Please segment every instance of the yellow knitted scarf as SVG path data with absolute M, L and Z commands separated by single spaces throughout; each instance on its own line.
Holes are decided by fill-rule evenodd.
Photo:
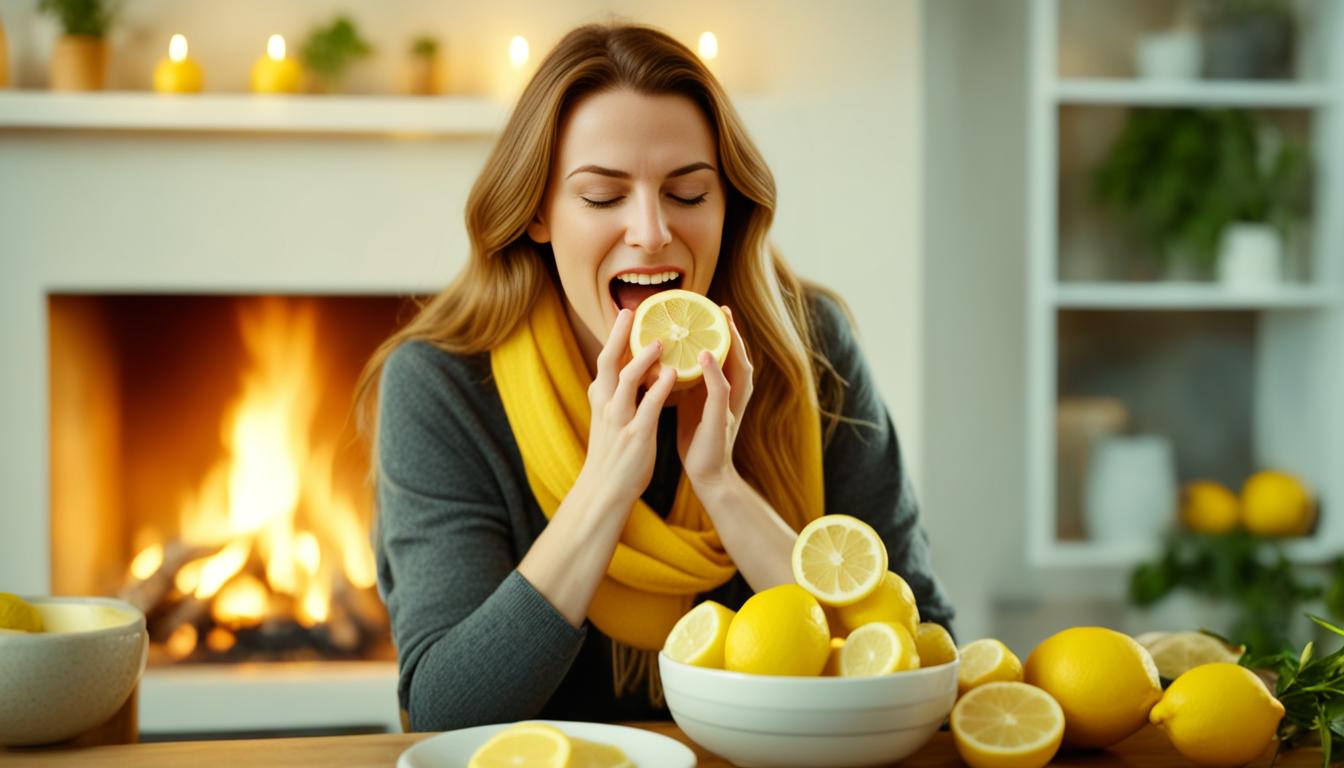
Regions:
M 589 620 L 612 639 L 617 693 L 621 694 L 626 679 L 648 677 L 656 689 L 656 656 L 675 622 L 689 610 L 696 595 L 720 586 L 734 575 L 736 568 L 721 543 L 711 521 L 683 473 L 670 514 L 664 520 L 642 500 L 637 501 L 589 609 Z M 521 454 L 529 484 L 542 511 L 550 520 L 570 490 L 585 462 L 590 411 L 587 393 L 591 380 L 564 307 L 553 284 L 548 279 L 527 319 L 491 353 L 491 366 L 503 405 Z M 814 398 L 806 412 L 798 415 L 804 425 L 806 466 L 798 468 L 798 491 L 808 501 L 813 517 L 821 514 L 823 501 L 820 425 Z M 797 530 L 809 521 L 787 521 Z M 624 648 L 648 652 L 633 655 Z

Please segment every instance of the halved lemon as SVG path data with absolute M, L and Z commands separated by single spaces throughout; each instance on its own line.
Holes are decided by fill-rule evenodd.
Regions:
M 920 659 L 922 667 L 936 666 L 958 659 L 958 651 L 950 634 L 945 628 L 938 624 L 929 622 L 918 624 L 915 636 L 916 646 Z
M 726 316 L 719 306 L 704 295 L 681 289 L 670 289 L 655 294 L 643 300 L 636 310 L 630 335 L 630 350 L 634 355 L 656 339 L 662 341 L 661 363 L 676 370 L 678 384 L 685 384 L 700 379 L 704 373 L 698 361 L 699 353 L 707 350 L 722 367 L 731 345 L 731 334 Z
M 609 744 L 591 742 L 577 738 L 571 738 L 571 756 L 567 768 L 634 768 L 634 764 L 620 748 Z
M 1156 640 L 1148 648 L 1161 677 L 1174 680 L 1195 667 L 1213 663 L 1237 663 L 1244 652 L 1244 647 L 1236 646 L 1231 647 L 1208 635 L 1200 632 L 1176 632 Z
M 799 534 L 792 551 L 791 564 L 795 581 L 825 605 L 840 607 L 853 604 L 869 596 L 878 588 L 887 572 L 888 556 L 884 543 L 873 528 L 859 519 L 844 514 L 827 514 L 808 524 Z
M 950 725 L 958 752 L 966 763 L 975 768 L 1039 768 L 1048 764 L 1060 747 L 1064 731 L 1065 715 L 1059 703 L 1046 691 L 1021 682 L 994 682 L 974 689 L 961 698 L 952 711 Z
M 980 639 L 970 643 L 960 649 L 959 654 L 961 661 L 958 671 L 958 683 L 959 695 L 964 695 L 971 690 L 992 682 L 1021 682 L 1023 678 L 1023 667 L 1017 656 L 1001 642 L 995 639 Z
M 559 729 L 542 723 L 525 722 L 516 724 L 497 734 L 475 752 L 469 761 L 468 768 L 568 768 L 572 749 L 567 735 Z
M 849 635 L 840 651 L 839 665 L 841 677 L 863 677 L 883 675 L 919 668 L 920 663 L 915 640 L 903 625 L 895 622 L 874 622 L 858 628 Z
M 689 611 L 674 625 L 665 642 L 664 651 L 673 660 L 690 665 L 718 669 L 724 668 L 724 650 L 726 638 L 735 612 L 714 601 L 708 600 L 700 603 Z

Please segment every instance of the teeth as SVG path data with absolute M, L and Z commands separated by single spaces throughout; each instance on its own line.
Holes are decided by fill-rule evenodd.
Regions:
M 676 279 L 680 275 L 674 271 L 668 271 L 651 275 L 645 274 L 626 273 L 617 276 L 617 279 L 625 283 L 642 285 L 659 284 Z

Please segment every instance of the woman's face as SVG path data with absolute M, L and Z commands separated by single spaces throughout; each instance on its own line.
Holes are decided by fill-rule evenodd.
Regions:
M 528 231 L 534 241 L 551 243 L 574 330 L 589 359 L 595 359 L 621 307 L 633 309 L 647 296 L 673 286 L 707 294 L 717 265 L 725 215 L 725 188 L 720 176 L 715 136 L 707 119 L 691 99 L 677 95 L 644 95 L 623 89 L 592 94 L 575 104 L 560 127 L 559 142 L 542 205 Z

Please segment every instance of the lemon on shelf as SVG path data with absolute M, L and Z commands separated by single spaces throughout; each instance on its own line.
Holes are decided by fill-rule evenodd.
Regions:
M 958 701 L 951 714 L 950 726 L 958 753 L 966 763 L 974 768 L 1039 768 L 1049 763 L 1060 747 L 1065 727 L 1065 715 L 1058 702 L 1045 691 L 1021 682 L 993 682 L 970 691 Z
M 793 547 L 791 561 L 793 576 L 798 584 L 823 604 L 836 607 L 848 606 L 866 598 L 879 588 L 887 572 L 888 557 L 884 542 L 870 525 L 849 515 L 827 514 L 811 522 L 801 530 Z M 846 623 L 851 629 L 856 625 Z
M 1288 473 L 1270 470 L 1254 473 L 1243 485 L 1241 496 L 1242 522 L 1246 529 L 1255 534 L 1268 537 L 1301 536 L 1310 532 L 1315 521 L 1316 505 L 1312 493 L 1301 480 Z
M 681 289 L 669 289 L 645 298 L 636 309 L 630 334 L 630 349 L 634 355 L 656 339 L 662 342 L 661 363 L 676 370 L 677 388 L 689 386 L 703 377 L 703 370 L 698 360 L 701 351 L 708 351 L 721 367 L 731 346 L 731 334 L 726 316 L 720 307 L 704 295 Z
M 1236 528 L 1240 521 L 1240 502 L 1234 493 L 1220 483 L 1208 480 L 1196 480 L 1185 485 L 1182 490 L 1180 502 L 1180 514 L 1182 522 L 1189 530 L 1199 533 L 1214 534 L 1226 533 Z

